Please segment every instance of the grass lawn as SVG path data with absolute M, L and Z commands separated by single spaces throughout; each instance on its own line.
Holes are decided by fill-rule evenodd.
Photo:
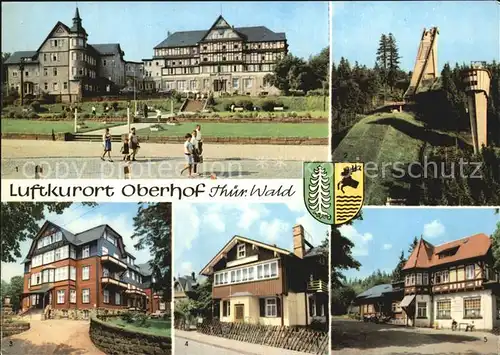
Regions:
M 155 335 L 164 336 L 171 336 L 171 321 L 160 320 L 156 319 L 149 319 L 146 321 L 147 327 L 142 327 L 135 323 L 128 323 L 123 320 L 119 317 L 114 318 L 109 318 L 106 322 L 112 323 L 119 326 L 135 332 L 144 333 Z
M 294 111 L 297 117 L 305 117 L 309 114 L 313 118 L 317 118 L 328 119 L 328 112 L 324 111 Z M 220 111 L 222 112 L 214 112 L 208 115 L 215 117 L 220 117 L 237 116 L 239 112 Z M 286 116 L 286 113 L 292 111 L 287 111 L 265 112 L 259 111 L 258 114 L 259 117 L 270 117 L 270 114 L 274 114 L 276 116 L 280 117 L 284 115 Z M 240 113 L 243 117 L 253 112 L 248 111 L 244 111 Z
M 2 133 L 15 133 L 38 134 L 51 134 L 53 129 L 55 133 L 64 133 L 68 132 L 73 133 L 74 129 L 74 121 L 43 121 L 20 119 L 1 119 Z M 98 122 L 92 122 L 88 121 L 84 123 L 89 127 L 84 129 L 80 129 L 79 132 L 101 129 L 106 127 L 110 127 L 123 124 L 124 123 L 115 123 L 105 124 Z
M 454 137 L 444 132 L 428 130 L 423 127 L 422 123 L 416 120 L 412 114 L 406 113 L 379 113 L 366 117 L 355 124 L 333 153 L 333 161 L 344 161 L 351 162 L 360 161 L 371 165 L 369 173 L 365 180 L 365 204 L 374 205 L 384 205 L 389 194 L 390 187 L 397 179 L 392 176 L 391 168 L 398 168 L 402 170 L 407 164 L 420 161 L 419 157 L 420 149 L 426 142 L 429 146 L 447 145 L 451 138 L 454 142 Z
M 299 137 L 322 138 L 327 138 L 329 134 L 328 129 L 328 123 L 240 123 L 206 123 L 200 122 L 202 129 L 202 133 L 204 137 Z M 148 128 L 137 131 L 139 136 L 183 136 L 187 133 L 190 133 L 196 126 L 196 122 L 184 123 L 177 126 L 161 125 L 165 129 L 158 131 L 152 131 Z

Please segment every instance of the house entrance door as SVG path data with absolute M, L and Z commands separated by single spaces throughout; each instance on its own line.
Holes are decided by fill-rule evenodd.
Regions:
M 242 304 L 238 304 L 236 305 L 235 306 L 235 320 L 238 321 L 244 321 L 244 305 Z

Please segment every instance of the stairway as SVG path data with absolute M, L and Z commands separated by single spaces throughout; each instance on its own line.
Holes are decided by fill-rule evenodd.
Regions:
M 186 99 L 186 101 L 183 105 L 181 109 L 181 112 L 198 112 L 203 110 L 205 104 L 205 100 Z

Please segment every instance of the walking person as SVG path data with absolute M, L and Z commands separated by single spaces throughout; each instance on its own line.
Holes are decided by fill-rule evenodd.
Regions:
M 193 144 L 191 143 L 192 135 L 188 133 L 185 136 L 184 149 L 184 153 L 187 165 L 181 170 L 180 175 L 182 175 L 184 171 L 188 170 L 188 177 L 191 178 L 192 176 L 193 156 Z
M 129 145 L 131 152 L 129 158 L 129 160 L 136 161 L 136 159 L 135 158 L 139 148 L 139 144 L 138 137 L 136 134 L 135 127 L 132 127 L 129 136 L 128 141 L 129 139 Z
M 197 131 L 193 129 L 192 133 L 192 137 L 190 141 L 193 146 L 193 175 L 198 176 L 199 174 L 197 170 L 198 166 L 199 161 L 200 162 L 199 148 L 197 137 Z
M 123 154 L 123 160 L 130 160 L 129 142 L 129 141 L 128 137 L 125 137 L 124 140 L 123 145 L 121 149 L 121 153 Z
M 92 116 L 95 117 L 96 117 L 96 110 L 95 106 L 92 106 Z
M 195 129 L 197 133 L 196 134 L 196 138 L 198 142 L 199 155 L 202 156 L 203 152 L 203 143 L 201 131 L 201 125 L 197 124 L 199 125 L 196 125 L 196 129 Z
M 147 104 L 144 104 L 143 108 L 144 118 L 147 119 L 148 117 L 148 108 Z
M 104 150 L 102 157 L 101 155 L 101 160 L 105 160 L 104 158 L 107 152 L 110 163 L 111 162 L 113 162 L 110 155 L 111 149 L 111 135 L 109 131 L 109 128 L 106 128 L 106 130 L 103 136 L 103 140 Z

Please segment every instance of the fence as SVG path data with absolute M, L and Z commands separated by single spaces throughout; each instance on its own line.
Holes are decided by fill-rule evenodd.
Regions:
M 234 340 L 298 351 L 316 354 L 327 354 L 329 346 L 328 332 L 317 331 L 304 327 L 272 326 L 242 323 L 229 323 L 217 321 L 209 321 L 198 326 L 198 331 L 203 334 L 221 337 Z

